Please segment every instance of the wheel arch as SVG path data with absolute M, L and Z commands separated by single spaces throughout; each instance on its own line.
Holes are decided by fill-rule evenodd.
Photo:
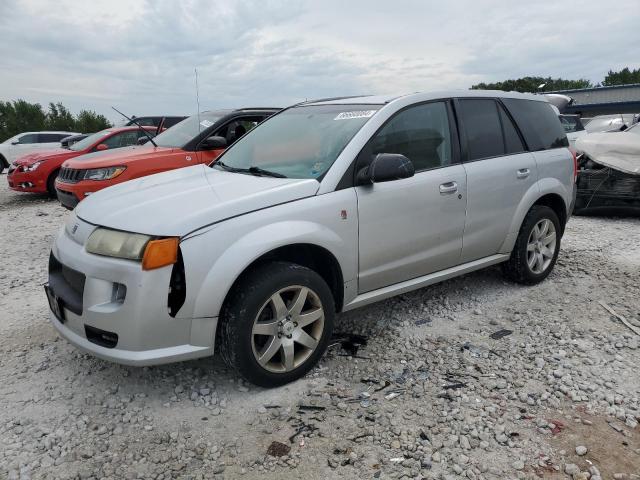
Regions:
M 327 284 L 333 295 L 335 303 L 336 312 L 341 311 L 344 300 L 344 281 L 341 267 L 336 257 L 327 249 L 312 243 L 293 243 L 275 248 L 263 254 L 251 262 L 236 278 L 225 295 L 223 305 L 227 302 L 231 293 L 243 279 L 258 267 L 266 263 L 274 261 L 283 261 L 297 264 L 308 268 L 319 274 Z

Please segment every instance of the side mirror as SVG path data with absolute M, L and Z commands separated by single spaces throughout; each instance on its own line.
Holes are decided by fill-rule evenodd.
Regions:
M 98 144 L 95 148 L 96 151 L 103 151 L 109 149 L 108 145 L 103 143 L 102 144 Z
M 210 136 L 202 141 L 200 144 L 200 150 L 212 150 L 226 148 L 227 146 L 227 141 L 225 137 L 219 136 Z
M 357 172 L 356 183 L 359 185 L 365 185 L 402 179 L 411 177 L 415 174 L 415 169 L 411 161 L 405 156 L 401 154 L 381 153 L 376 155 L 370 164 Z
M 146 144 L 149 140 L 149 138 L 145 136 L 142 136 L 138 138 L 137 143 L 138 145 L 142 145 Z
M 17 145 L 21 143 L 18 141 L 14 141 L 10 143 L 12 144 L 10 145 Z

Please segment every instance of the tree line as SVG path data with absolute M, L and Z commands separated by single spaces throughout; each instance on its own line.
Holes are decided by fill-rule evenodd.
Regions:
M 110 123 L 106 117 L 91 110 L 81 110 L 77 115 L 73 115 L 62 103 L 50 103 L 46 112 L 39 103 L 31 103 L 21 99 L 14 101 L 0 102 L 0 142 L 12 137 L 17 134 L 28 131 L 44 131 L 48 130 L 67 131 L 83 133 L 92 133 L 111 127 Z
M 614 71 L 610 70 L 601 83 L 595 84 L 586 79 L 580 79 L 572 80 L 559 78 L 531 76 L 491 83 L 480 83 L 472 86 L 471 89 L 481 89 L 526 92 L 538 92 L 564 90 L 589 88 L 601 86 L 611 86 L 635 83 L 640 83 L 640 68 L 632 70 L 626 67 L 619 71 Z

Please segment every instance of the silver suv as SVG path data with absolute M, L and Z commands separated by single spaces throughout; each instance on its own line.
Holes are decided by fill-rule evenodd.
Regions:
M 228 363 L 254 384 L 274 387 L 301 377 L 318 362 L 330 339 L 336 314 L 501 262 L 508 278 L 527 285 L 541 282 L 553 269 L 574 196 L 575 163 L 559 119 L 544 98 L 514 93 L 469 91 L 413 94 L 404 96 L 344 98 L 310 102 L 284 109 L 241 138 L 210 166 L 200 165 L 133 180 L 96 193 L 78 206 L 56 238 L 50 257 L 48 291 L 52 323 L 61 335 L 80 348 L 102 358 L 131 365 L 149 365 L 213 355 L 215 346 Z

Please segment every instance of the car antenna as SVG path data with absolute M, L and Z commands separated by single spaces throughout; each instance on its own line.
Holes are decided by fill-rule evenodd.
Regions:
M 134 119 L 129 117 L 114 107 L 112 106 L 111 108 L 131 122 L 138 126 L 139 128 L 145 135 L 154 146 L 154 147 L 158 147 L 158 145 L 154 142 L 153 137 L 149 135 L 147 131 Z
M 197 110 L 197 114 L 199 133 L 201 132 L 200 115 L 199 93 L 198 78 L 198 76 L 197 67 L 194 67 L 195 77 L 196 94 Z

